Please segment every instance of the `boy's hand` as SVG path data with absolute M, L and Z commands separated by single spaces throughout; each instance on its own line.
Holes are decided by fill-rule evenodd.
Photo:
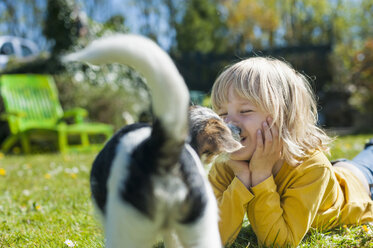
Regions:
M 251 186 L 251 173 L 249 167 L 249 163 L 246 161 L 229 160 L 228 159 L 227 164 L 232 170 L 236 177 L 248 188 L 252 187 Z
M 267 117 L 267 119 L 262 125 L 262 130 L 258 128 L 257 135 L 257 143 L 256 148 L 250 161 L 249 167 L 251 172 L 252 179 L 251 180 L 252 186 L 255 186 L 266 179 L 272 175 L 273 168 L 277 161 L 279 161 L 281 157 L 281 152 L 282 146 L 278 134 L 278 128 L 274 125 L 270 128 L 272 121 L 271 117 Z

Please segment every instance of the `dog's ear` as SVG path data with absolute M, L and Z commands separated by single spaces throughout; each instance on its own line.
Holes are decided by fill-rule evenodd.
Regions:
M 231 132 L 224 132 L 220 137 L 220 141 L 219 143 L 221 152 L 232 153 L 236 151 L 237 151 L 243 147 L 241 143 L 235 140 L 232 135 Z
M 235 139 L 231 131 L 227 126 L 222 120 L 214 119 L 210 119 L 207 123 L 205 127 L 205 131 L 206 137 L 210 142 L 208 143 L 214 143 L 215 149 L 215 154 L 224 152 L 227 153 L 231 153 L 236 151 L 242 148 L 242 147 L 241 143 L 236 140 Z

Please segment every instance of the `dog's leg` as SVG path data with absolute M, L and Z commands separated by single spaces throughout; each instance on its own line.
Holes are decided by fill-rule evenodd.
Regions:
M 110 225 L 107 225 L 106 232 L 106 248 L 151 248 L 156 242 L 156 238 L 155 233 L 157 232 L 152 229 L 140 223 L 136 223 L 136 225 L 127 225 L 122 223 L 127 221 L 124 219 L 121 219 L 114 222 L 116 223 L 111 222 Z
M 151 238 L 149 238 L 148 233 L 142 233 L 141 237 L 135 237 L 132 235 L 128 233 L 121 232 L 115 233 L 107 234 L 106 241 L 106 248 L 151 248 L 155 243 L 155 239 Z
M 222 248 L 220 236 L 217 228 L 212 226 L 211 224 L 205 225 L 201 225 L 199 222 L 198 224 L 185 226 L 180 226 L 177 233 L 181 244 L 183 244 L 179 247 L 190 248 L 207 248 L 205 247 L 212 248 Z
M 158 226 L 148 218 L 144 216 L 135 209 L 125 204 L 121 203 L 121 205 L 111 206 L 112 207 L 108 212 L 105 225 L 106 237 L 106 248 L 151 248 L 155 244 L 158 232 Z
M 216 207 L 211 200 L 205 210 L 205 214 L 198 220 L 194 223 L 184 225 L 180 224 L 176 224 L 175 227 L 176 233 L 181 243 L 183 248 L 207 248 L 222 248 L 221 239 L 219 233 L 218 226 L 215 224 L 218 223 L 218 213 Z
M 171 231 L 164 234 L 164 239 L 163 239 L 165 247 L 168 248 L 181 248 L 183 247 L 180 242 L 178 237 L 174 231 Z

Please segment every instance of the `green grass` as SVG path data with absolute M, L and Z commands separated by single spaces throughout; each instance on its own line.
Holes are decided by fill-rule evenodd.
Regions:
M 96 154 L 75 154 L 64 156 L 57 154 L 22 156 L 4 156 L 0 153 L 0 247 L 66 247 L 65 241 L 70 240 L 76 243 L 76 247 L 104 247 L 103 231 L 95 217 L 90 197 L 89 184 L 90 167 Z M 373 235 L 366 230 L 373 230 L 371 225 L 365 226 L 342 227 L 326 232 L 311 229 L 299 247 L 373 247 Z M 330 159 L 343 158 L 351 158 L 359 152 L 368 138 L 373 137 L 373 133 L 365 135 L 347 136 L 337 139 L 333 144 Z M 258 247 L 254 233 L 248 223 L 244 223 L 244 227 L 237 240 L 232 247 L 238 248 L 253 247 Z
M 53 155 L 13 156 L 6 157 L 0 160 L 0 167 L 5 169 L 6 175 L 0 177 L 0 247 L 68 247 L 63 243 L 68 239 L 74 241 L 80 247 L 103 247 L 103 233 L 95 218 L 90 198 L 89 183 L 89 171 L 95 155 L 73 155 L 69 156 Z
M 366 142 L 371 138 L 373 138 L 373 134 L 362 134 L 358 135 L 350 135 L 337 138 L 331 145 L 331 153 L 329 157 L 331 160 L 339 158 L 344 158 L 351 159 L 355 156 L 363 149 Z

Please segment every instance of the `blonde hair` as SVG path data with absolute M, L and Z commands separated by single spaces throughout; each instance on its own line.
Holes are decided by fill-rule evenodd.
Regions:
M 294 165 L 298 164 L 306 156 L 308 152 L 316 149 L 329 152 L 328 144 L 332 141 L 324 131 L 317 126 L 317 108 L 315 96 L 311 87 L 305 76 L 299 73 L 286 63 L 276 59 L 260 57 L 255 57 L 243 60 L 225 69 L 219 76 L 213 85 L 211 97 L 212 106 L 215 111 L 219 110 L 222 106 L 228 102 L 228 96 L 229 88 L 232 87 L 236 95 L 249 101 L 261 110 L 270 114 L 273 119 L 273 123 L 277 125 L 279 129 L 279 138 L 283 141 L 282 156 L 289 164 Z

